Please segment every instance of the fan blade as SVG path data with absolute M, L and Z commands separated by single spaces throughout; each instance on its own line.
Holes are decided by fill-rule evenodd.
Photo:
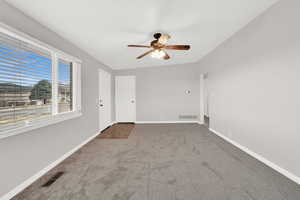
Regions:
M 147 48 L 151 48 L 151 46 L 139 45 L 128 45 L 128 47 L 136 47 Z
M 148 51 L 145 53 L 137 57 L 137 59 L 140 59 L 149 54 L 155 51 L 155 49 L 151 49 L 153 50 Z
M 164 51 L 165 55 L 165 56 L 162 58 L 166 60 L 170 59 L 170 57 L 166 51 Z
M 189 50 L 190 49 L 190 45 L 168 45 L 164 47 L 165 49 L 174 50 Z
M 171 38 L 171 36 L 167 34 L 163 34 L 163 36 L 162 34 L 158 41 L 158 43 L 163 44 L 163 45 L 167 43 L 166 42 Z

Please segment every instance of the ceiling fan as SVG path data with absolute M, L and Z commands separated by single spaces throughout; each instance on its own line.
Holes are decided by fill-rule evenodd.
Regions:
M 168 60 L 170 57 L 166 51 L 164 50 L 188 50 L 190 49 L 190 45 L 168 45 L 166 44 L 167 42 L 171 37 L 170 35 L 166 34 L 158 33 L 156 33 L 153 35 L 155 39 L 150 44 L 150 46 L 144 45 L 128 45 L 128 47 L 150 48 L 152 49 L 148 51 L 141 55 L 136 58 L 139 59 L 140 59 L 149 54 L 151 54 L 151 56 L 155 58 Z

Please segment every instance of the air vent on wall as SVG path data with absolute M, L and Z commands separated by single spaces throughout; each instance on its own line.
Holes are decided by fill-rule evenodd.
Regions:
M 199 117 L 196 115 L 179 115 L 179 119 L 196 119 Z

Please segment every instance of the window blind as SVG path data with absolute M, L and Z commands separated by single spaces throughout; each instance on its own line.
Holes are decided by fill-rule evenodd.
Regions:
M 45 50 L 25 42 L 9 36 L 3 33 L 0 33 L 0 127 L 7 125 L 14 124 L 17 122 L 24 122 L 44 116 L 51 115 L 52 99 L 51 101 L 52 93 L 52 72 L 51 74 L 52 66 L 51 53 Z

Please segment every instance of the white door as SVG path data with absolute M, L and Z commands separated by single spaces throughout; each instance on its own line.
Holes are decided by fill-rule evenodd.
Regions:
M 119 122 L 135 122 L 136 120 L 136 80 L 135 76 L 116 76 L 115 79 L 115 93 L 116 113 L 116 121 Z
M 103 70 L 99 70 L 99 100 L 98 104 L 99 108 L 99 127 L 100 131 L 104 130 L 106 128 L 110 125 L 111 121 L 111 74 Z

